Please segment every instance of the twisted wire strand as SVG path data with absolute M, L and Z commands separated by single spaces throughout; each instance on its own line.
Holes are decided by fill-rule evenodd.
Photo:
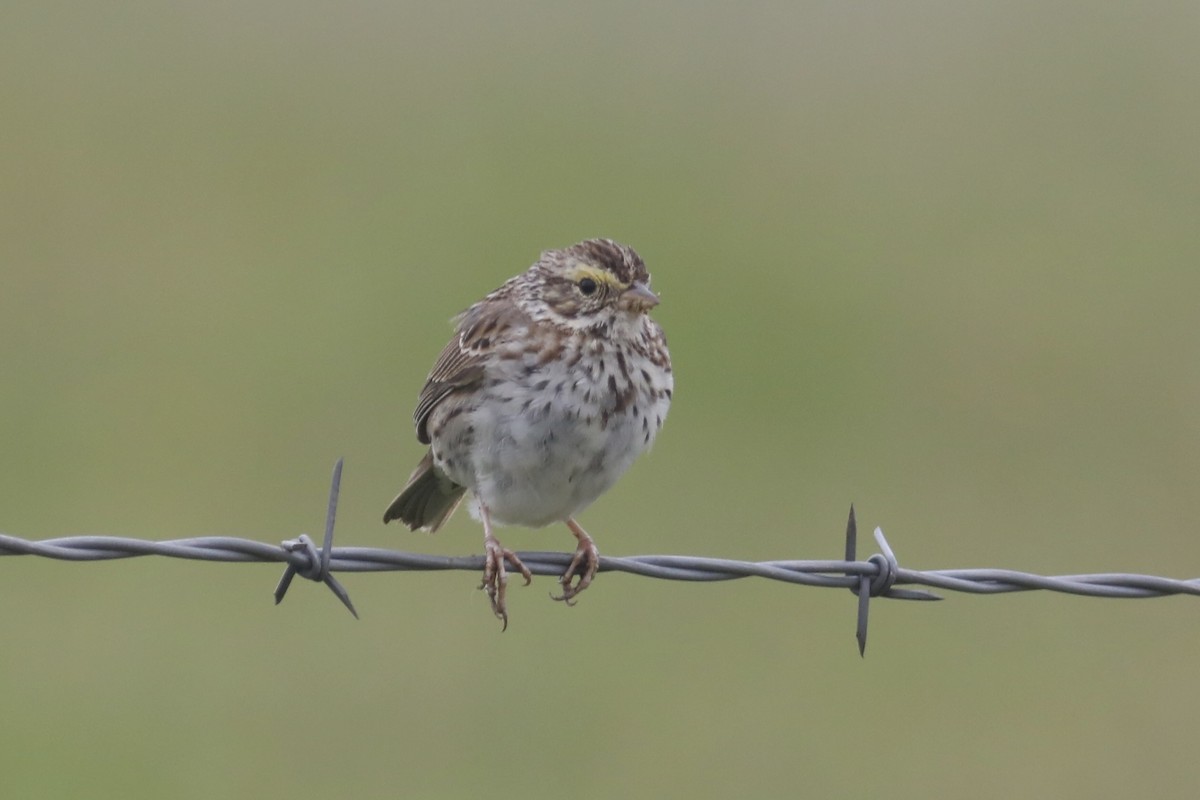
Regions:
M 205 561 L 291 564 L 303 572 L 313 564 L 304 551 L 259 541 L 226 536 L 154 541 L 111 536 L 85 535 L 34 541 L 0 533 L 0 556 L 26 555 L 66 561 L 102 561 L 151 556 Z M 1087 596 L 1121 598 L 1143 598 L 1182 595 L 1200 596 L 1200 578 L 1177 579 L 1134 573 L 1110 573 L 1048 576 L 1014 570 L 985 568 L 932 570 L 898 569 L 894 585 L 915 585 L 965 593 L 988 594 L 1041 590 Z M 622 572 L 653 578 L 682 581 L 722 581 L 753 577 L 818 587 L 856 588 L 859 576 L 877 577 L 880 567 L 869 561 L 807 560 L 777 560 L 757 562 L 682 555 L 641 555 L 618 557 L 601 555 L 599 572 Z M 437 571 L 483 571 L 483 555 L 445 556 L 368 547 L 342 546 L 330 549 L 328 571 L 334 572 Z M 534 575 L 559 576 L 574 554 L 549 551 L 521 551 L 517 554 Z
M 681 555 L 600 556 L 599 571 L 628 573 L 651 578 L 681 581 L 721 581 L 755 577 L 808 586 L 849 589 L 859 597 L 857 636 L 861 651 L 865 650 L 867 617 L 870 597 L 916 600 L 940 600 L 939 596 L 922 589 L 905 589 L 900 586 L 920 586 L 977 595 L 1040 590 L 1095 597 L 1144 598 L 1178 595 L 1200 596 L 1200 578 L 1178 579 L 1131 573 L 1112 573 L 1048 576 L 1006 569 L 970 569 L 918 570 L 901 567 L 880 527 L 873 534 L 882 552 L 862 561 L 855 558 L 857 528 L 853 505 L 846 528 L 846 560 L 776 560 L 759 562 Z M 320 548 L 305 534 L 277 545 L 227 535 L 157 541 L 112 536 L 82 535 L 34 541 L 0 533 L 0 556 L 33 556 L 59 560 L 88 562 L 150 556 L 221 562 L 251 562 L 285 564 L 285 572 L 275 592 L 276 602 L 281 602 L 294 575 L 325 583 L 357 618 L 356 612 L 344 588 L 333 575 L 337 572 L 423 571 L 462 570 L 480 572 L 484 567 L 484 555 L 440 556 L 377 548 L 331 545 L 342 466 L 340 459 L 334 468 L 323 544 Z M 518 556 L 534 575 L 560 576 L 574 554 L 548 551 L 521 551 Z

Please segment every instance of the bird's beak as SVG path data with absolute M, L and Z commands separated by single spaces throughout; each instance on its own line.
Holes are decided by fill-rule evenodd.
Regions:
M 618 306 L 625 310 L 636 312 L 646 312 L 660 304 L 660 298 L 644 283 L 636 282 L 623 291 L 618 300 Z

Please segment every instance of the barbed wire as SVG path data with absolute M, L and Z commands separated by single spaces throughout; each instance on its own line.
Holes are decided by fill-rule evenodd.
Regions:
M 898 588 L 906 584 L 974 594 L 988 594 L 1040 590 L 1095 597 L 1144 598 L 1183 595 L 1200 596 L 1200 578 L 1184 580 L 1129 573 L 1111 573 L 1047 576 L 1006 569 L 977 569 L 918 570 L 901 567 L 881 528 L 874 529 L 874 538 L 881 552 L 857 561 L 857 521 L 852 504 L 845 531 L 845 560 L 777 560 L 756 562 L 681 555 L 600 556 L 599 572 L 624 572 L 651 578 L 685 581 L 720 581 L 754 577 L 810 586 L 848 589 L 858 596 L 856 636 L 861 654 L 865 654 L 870 598 L 877 597 L 905 600 L 935 601 L 943 598 L 923 589 Z M 326 584 L 357 619 L 358 613 L 334 572 L 484 570 L 484 556 L 443 556 L 367 547 L 333 547 L 333 536 L 343 463 L 339 458 L 333 472 L 323 543 L 319 549 L 307 533 L 275 545 L 260 541 L 222 536 L 155 541 L 121 537 L 86 535 L 32 541 L 0 533 L 0 556 L 28 555 L 67 561 L 100 561 L 148 556 L 223 562 L 263 562 L 287 565 L 275 591 L 275 604 L 282 602 L 295 575 Z M 573 553 L 522 550 L 517 555 L 533 574 L 560 576 L 572 559 Z

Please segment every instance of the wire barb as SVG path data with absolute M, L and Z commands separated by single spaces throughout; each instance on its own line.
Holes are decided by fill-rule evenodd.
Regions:
M 975 594 L 988 594 L 1040 590 L 1095 597 L 1142 598 L 1182 595 L 1200 596 L 1200 578 L 1181 580 L 1148 575 L 1123 573 L 1045 576 L 1005 569 L 915 570 L 901 567 L 881 528 L 874 529 L 875 539 L 881 552 L 859 562 L 856 556 L 857 522 L 853 505 L 846 525 L 845 560 L 810 561 L 788 560 L 757 562 L 680 555 L 600 556 L 599 572 L 625 572 L 645 577 L 683 581 L 720 581 L 754 577 L 810 586 L 849 589 L 859 598 L 856 634 L 861 655 L 865 653 L 870 601 L 873 597 L 925 601 L 942 599 L 927 590 L 900 587 L 915 585 Z M 450 570 L 483 571 L 484 556 L 441 556 L 365 547 L 333 547 L 333 535 L 343 462 L 339 460 L 333 470 L 324 538 L 321 549 L 306 535 L 274 545 L 259 541 L 222 536 L 156 541 L 104 536 L 75 536 L 36 541 L 0 534 L 0 556 L 23 555 L 78 562 L 111 560 L 152 555 L 205 561 L 283 563 L 286 567 L 275 591 L 276 604 L 282 600 L 296 575 L 325 584 L 357 619 L 357 612 L 334 572 L 421 571 Z M 522 551 L 517 554 L 533 574 L 558 577 L 572 560 L 573 553 Z
M 290 560 L 274 591 L 275 605 L 281 603 L 296 574 L 313 581 L 325 583 L 356 619 L 359 618 L 346 590 L 329 571 L 337 506 L 344 459 L 339 458 L 334 467 L 327 511 L 325 532 L 322 549 L 318 552 L 315 545 L 307 534 L 301 534 L 299 538 L 282 542 L 281 547 L 289 553 L 304 553 L 305 559 L 303 565 Z
M 920 590 L 893 589 L 894 585 L 900 576 L 901 570 L 894 552 L 888 543 L 881 528 L 876 527 L 874 537 L 882 552 L 869 557 L 866 563 L 874 567 L 875 573 L 863 572 L 855 578 L 849 571 L 846 575 L 856 581 L 848 587 L 858 598 L 856 632 L 856 638 L 861 656 L 865 657 L 870 598 L 883 596 L 895 599 L 916 600 L 941 600 L 939 596 Z M 850 507 L 845 536 L 845 562 L 857 564 L 862 562 L 856 562 L 857 526 L 854 504 Z

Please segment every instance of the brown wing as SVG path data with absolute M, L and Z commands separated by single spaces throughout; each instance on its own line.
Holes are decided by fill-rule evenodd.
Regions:
M 413 417 L 418 439 L 423 445 L 431 442 L 427 429 L 428 418 L 437 404 L 454 391 L 469 387 L 478 382 L 483 376 L 482 354 L 463 349 L 461 335 L 456 335 L 443 350 L 421 391 Z
M 455 335 L 440 354 L 420 393 L 413 417 L 418 439 L 423 444 L 430 444 L 430 438 L 427 428 L 429 416 L 438 404 L 453 393 L 469 389 L 482 381 L 485 371 L 485 363 L 498 343 L 510 339 L 516 329 L 527 328 L 530 319 L 510 302 L 490 296 L 458 316 Z

